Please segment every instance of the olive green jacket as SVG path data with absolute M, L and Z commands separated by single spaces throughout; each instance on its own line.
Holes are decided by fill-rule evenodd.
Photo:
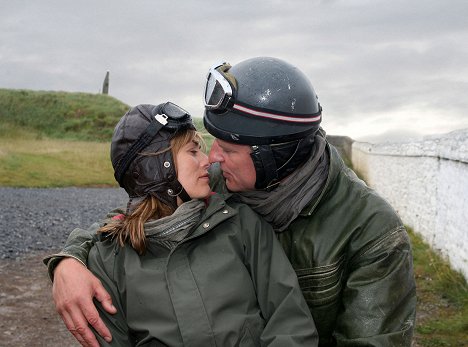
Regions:
M 407 233 L 398 215 L 388 203 L 362 181 L 344 164 L 337 151 L 332 145 L 326 144 L 330 162 L 327 180 L 319 197 L 307 205 L 285 231 L 277 235 L 298 277 L 300 285 L 316 324 L 320 339 L 319 346 L 389 346 L 411 346 L 415 320 L 416 296 L 411 247 Z M 215 190 L 223 192 L 227 189 L 215 168 L 212 180 Z
M 335 148 L 329 145 L 330 163 L 329 174 L 324 188 L 318 199 L 309 203 L 285 231 L 278 235 L 289 259 L 298 276 L 299 282 L 319 332 L 320 346 L 411 346 L 415 318 L 416 296 L 411 247 L 407 233 L 399 217 L 388 203 L 356 177 L 355 173 L 346 167 Z
M 171 251 L 149 238 L 147 252 L 141 257 L 129 246 L 121 247 L 104 235 L 93 246 L 87 260 L 89 268 L 101 281 L 110 294 L 118 312 L 114 315 L 109 315 L 97 304 L 101 316 L 113 335 L 113 341 L 110 345 L 98 336 L 100 345 L 108 346 L 318 346 L 318 335 L 297 281 L 297 277 L 271 227 L 246 205 L 224 201 L 220 195 L 214 195 L 195 230 Z M 98 225 L 94 225 L 87 233 L 95 236 Z

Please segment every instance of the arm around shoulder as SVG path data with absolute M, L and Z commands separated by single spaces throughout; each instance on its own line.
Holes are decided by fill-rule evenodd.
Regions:
M 98 223 L 94 223 L 89 229 L 83 229 L 77 228 L 72 231 L 68 237 L 64 247 L 59 253 L 48 256 L 43 259 L 44 264 L 48 267 L 49 278 L 54 279 L 54 273 L 55 269 L 60 262 L 62 260 L 66 258 L 73 258 L 86 266 L 89 251 L 97 240 L 97 235 L 96 233 L 100 226 Z

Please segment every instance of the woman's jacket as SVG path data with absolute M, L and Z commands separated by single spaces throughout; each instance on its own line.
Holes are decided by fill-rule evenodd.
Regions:
M 107 314 L 98 303 L 98 308 L 113 337 L 113 341 L 110 345 L 100 338 L 99 342 L 105 346 L 289 346 L 318 346 L 318 336 L 312 319 L 299 287 L 295 273 L 290 264 L 270 225 L 258 217 L 248 206 L 235 203 L 227 203 L 218 195 L 214 195 L 195 230 L 171 251 L 148 238 L 147 253 L 140 257 L 130 246 L 121 247 L 103 235 L 91 250 L 88 259 L 88 266 L 100 279 L 111 295 L 118 314 L 113 315 Z M 96 226 L 89 231 L 95 234 Z

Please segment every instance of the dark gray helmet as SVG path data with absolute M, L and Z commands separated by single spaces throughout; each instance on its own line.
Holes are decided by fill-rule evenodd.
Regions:
M 169 206 L 175 208 L 177 207 L 176 197 L 179 196 L 185 201 L 190 199 L 178 180 L 171 151 L 167 150 L 170 146 L 170 141 L 178 132 L 189 129 L 195 129 L 190 114 L 186 111 L 173 103 L 169 102 L 163 104 L 155 105 L 142 104 L 132 108 L 121 118 L 115 128 L 111 145 L 111 159 L 114 170 L 114 175 L 117 181 L 126 191 L 130 198 L 143 197 L 149 195 L 154 195 Z
M 213 136 L 226 141 L 241 144 L 251 145 L 253 150 L 251 155 L 257 172 L 256 188 L 261 189 L 269 187 L 295 170 L 304 160 L 311 151 L 314 137 L 320 126 L 322 109 L 317 96 L 309 80 L 300 70 L 288 63 L 279 59 L 266 57 L 259 57 L 246 60 L 231 67 L 228 63 L 217 64 L 208 73 L 204 99 L 205 106 L 204 125 Z

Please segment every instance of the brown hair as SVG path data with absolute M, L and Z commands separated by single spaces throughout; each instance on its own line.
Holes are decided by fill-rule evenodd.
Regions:
M 127 242 L 141 255 L 146 251 L 146 237 L 144 229 L 144 223 L 151 219 L 159 219 L 171 215 L 174 211 L 174 209 L 165 204 L 154 196 L 148 195 L 132 212 L 121 219 L 113 219 L 99 229 L 97 233 L 107 233 L 122 246 Z M 181 148 L 192 141 L 199 143 L 205 150 L 205 144 L 200 133 L 194 130 L 190 129 L 179 133 L 170 141 L 170 147 L 158 153 L 141 153 L 144 155 L 157 155 L 171 149 L 177 173 L 176 157 Z

